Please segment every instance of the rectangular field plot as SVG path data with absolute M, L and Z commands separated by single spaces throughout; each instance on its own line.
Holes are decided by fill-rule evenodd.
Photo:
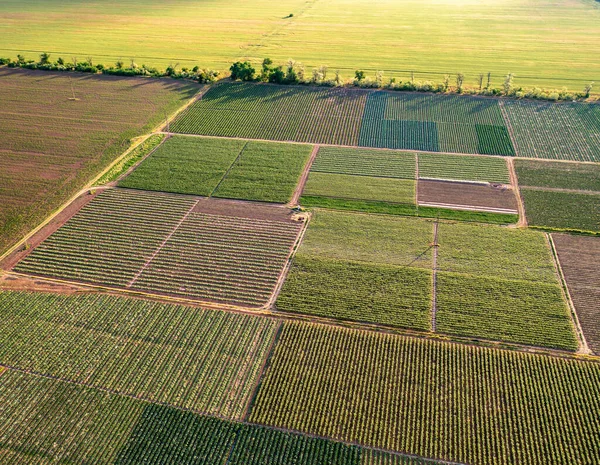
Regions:
M 540 158 L 579 161 L 600 161 L 600 105 L 596 104 L 568 103 L 549 103 L 525 101 L 503 101 L 506 114 L 512 128 L 519 157 Z
M 488 183 L 510 184 L 510 178 L 508 168 L 505 159 L 497 157 L 463 156 L 444 154 L 421 153 L 417 155 L 418 157 L 418 163 L 419 179 L 427 179 L 457 181 L 470 181 Z
M 311 146 L 306 145 L 245 141 L 230 139 L 175 136 L 170 138 L 143 162 L 127 177 L 118 184 L 123 187 L 149 190 L 261 201 L 285 203 L 290 199 L 305 164 L 311 152 Z
M 418 205 L 437 206 L 444 208 L 483 211 L 513 215 L 518 214 L 516 197 L 513 190 L 504 186 L 487 185 L 458 182 L 427 180 L 419 179 L 418 184 Z
M 582 329 L 589 348 L 596 354 L 600 354 L 600 238 L 594 237 L 588 237 L 559 234 L 553 234 L 552 237 L 561 268 Z
M 433 236 L 433 227 L 431 223 L 416 219 L 318 211 L 314 215 L 301 246 L 294 259 L 292 267 L 277 301 L 277 309 L 285 312 L 310 314 L 324 317 L 429 330 L 430 326 L 430 313 L 432 296 L 431 243 Z
M 537 282 L 520 281 L 474 276 L 467 276 L 453 273 L 439 272 L 437 276 L 437 301 L 436 328 L 439 332 L 466 336 L 575 351 L 578 347 L 572 324 L 568 316 L 568 309 L 565 303 L 559 286 Z
M 0 313 L 3 323 L 0 329 L 0 363 L 49 376 L 68 380 L 197 411 L 233 418 L 242 418 L 260 370 L 279 325 L 275 320 L 216 311 L 101 295 L 65 296 L 38 293 L 2 292 L 0 296 Z
M 211 88 L 199 101 L 195 103 L 171 124 L 171 131 L 178 133 L 304 142 L 344 145 L 358 145 L 358 139 L 366 98 L 368 92 L 342 89 L 327 89 L 248 84 L 244 83 L 227 83 Z
M 228 216 L 230 204 L 226 201 L 210 200 L 208 213 L 204 213 L 206 199 L 119 189 L 103 192 L 15 267 L 15 271 L 37 275 L 179 296 L 206 301 L 225 302 L 251 306 L 260 306 L 266 303 L 274 289 L 301 228 L 301 223 L 281 218 L 283 207 L 272 207 L 271 219 L 253 218 L 251 214 L 243 216 Z M 256 208 L 264 213 L 269 207 Z M 248 211 L 253 206 L 244 205 Z
M 521 188 L 521 193 L 524 203 L 527 220 L 530 226 L 536 226 L 544 228 L 574 230 L 591 231 L 595 232 L 600 231 L 600 192 L 591 193 L 577 192 L 566 192 Z
M 375 92 L 368 95 L 360 134 L 359 145 L 384 148 L 418 150 L 434 152 L 450 152 L 499 155 L 514 155 L 514 151 L 498 102 L 494 100 L 460 96 L 424 95 L 405 93 Z
M 600 410 L 600 365 L 594 363 L 398 336 L 304 323 L 291 323 L 285 325 L 250 414 L 250 421 L 427 457 L 477 465 L 494 465 L 558 463 L 565 464 L 600 462 L 600 450 L 596 447 L 598 428 L 597 417 Z
M 515 159 L 514 164 L 520 187 L 537 187 L 555 189 L 564 189 L 590 191 L 600 192 L 600 164 L 556 162 L 541 160 L 533 160 Z
M 320 147 L 317 155 L 311 167 L 311 172 L 380 177 L 390 178 L 415 179 L 415 155 L 411 153 L 399 152 L 387 150 L 333 147 Z

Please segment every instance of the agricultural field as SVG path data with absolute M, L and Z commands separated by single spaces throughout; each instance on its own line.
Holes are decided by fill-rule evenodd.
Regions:
M 358 145 L 358 137 L 368 92 L 343 89 L 323 89 L 308 87 L 261 85 L 242 83 L 224 83 L 210 89 L 201 99 L 193 104 L 170 125 L 170 130 L 175 133 L 247 138 L 345 145 Z
M 303 242 L 294 259 L 292 267 L 276 303 L 277 309 L 281 311 L 394 326 L 409 327 L 424 330 L 430 329 L 431 289 L 431 251 L 432 227 L 430 223 L 416 219 L 329 212 L 320 210 L 314 212 Z
M 522 157 L 551 159 L 575 161 L 600 161 L 600 105 L 596 104 L 568 103 L 555 104 L 551 103 L 519 101 L 505 101 L 503 105 L 507 120 L 512 128 L 517 149 L 517 155 Z
M 206 301 L 226 302 L 249 306 L 260 306 L 266 303 L 273 291 L 301 228 L 301 223 L 288 220 L 247 218 L 227 215 L 227 210 L 204 213 L 202 199 L 192 197 L 124 189 L 109 189 L 101 194 L 13 268 L 18 272 L 162 294 L 168 294 Z
M 167 80 L 126 79 L 115 77 L 13 70 L 1 68 L 0 73 L 0 131 L 3 135 L 0 144 L 0 253 L 8 248 L 96 176 L 128 147 L 131 139 L 148 131 L 200 90 L 198 85 Z
M 156 402 L 229 418 L 243 418 L 261 370 L 279 325 L 277 321 L 252 316 L 103 295 L 62 296 L 53 294 L 3 291 L 0 295 L 0 311 L 3 323 L 0 333 L 0 364 L 50 377 L 54 377 Z
M 600 274 L 600 238 L 577 236 L 562 234 L 552 234 L 552 238 L 560 265 L 585 338 L 590 349 L 596 354 L 600 354 L 600 311 L 598 305 L 600 297 L 600 282 L 598 278 Z
M 593 58 L 600 52 L 599 11 L 596 1 L 560 2 L 524 0 L 464 2 L 425 2 L 414 0 L 381 0 L 374 4 L 363 0 L 335 0 L 323 3 L 286 0 L 276 3 L 261 0 L 245 1 L 181 2 L 169 4 L 155 0 L 142 2 L 137 0 L 123 4 L 77 0 L 66 3 L 55 0 L 23 4 L 15 0 L 2 2 L 0 12 L 3 22 L 0 47 L 3 56 L 24 52 L 27 58 L 37 59 L 40 52 L 47 51 L 65 58 L 91 56 L 97 62 L 113 63 L 122 59 L 164 68 L 174 62 L 189 67 L 196 65 L 224 70 L 237 59 L 251 59 L 256 66 L 267 56 L 279 64 L 285 63 L 290 57 L 303 63 L 308 75 L 317 65 L 329 66 L 328 78 L 339 69 L 343 79 L 352 78 L 355 69 L 363 69 L 372 77 L 378 69 L 385 72 L 385 80 L 393 76 L 405 81 L 410 80 L 412 70 L 417 81 L 433 80 L 439 82 L 449 73 L 453 82 L 455 73 L 464 72 L 466 84 L 475 86 L 480 73 L 492 72 L 492 86 L 500 86 L 506 73 L 516 73 L 518 85 L 580 90 L 587 83 L 598 80 L 600 66 Z M 140 35 L 139 30 L 151 30 L 154 34 Z M 565 47 L 563 37 L 568 37 L 571 46 Z M 76 26 L 83 23 L 87 24 L 84 31 Z
M 583 191 L 593 191 L 600 192 L 600 164 L 556 162 L 549 161 L 533 160 L 515 159 L 514 164 L 520 187 L 534 187 L 554 189 L 563 189 Z
M 455 156 L 447 154 L 425 153 L 421 153 L 417 155 L 418 159 L 418 169 L 419 179 L 444 180 L 448 181 L 467 182 L 493 183 L 506 185 L 510 184 L 510 177 L 505 158 L 496 157 L 464 156 Z
M 311 146 L 305 145 L 247 141 L 237 140 L 176 136 L 170 138 L 138 166 L 135 170 L 119 183 L 119 186 L 138 189 L 250 200 L 285 203 L 290 199 L 311 151 Z
M 600 460 L 597 444 L 600 373 L 600 366 L 596 363 L 400 336 L 304 323 L 286 323 L 250 414 L 250 421 L 412 454 L 462 463 L 493 465 L 499 464 L 594 463 Z
M 84 386 L 10 370 L 0 378 L 0 431 L 0 461 L 17 465 L 61 463 L 85 463 L 125 465 L 144 463 L 181 463 L 192 464 L 225 463 L 236 465 L 287 465 L 292 462 L 304 465 L 424 465 L 431 462 L 322 439 L 209 417 L 163 405 L 156 404 Z

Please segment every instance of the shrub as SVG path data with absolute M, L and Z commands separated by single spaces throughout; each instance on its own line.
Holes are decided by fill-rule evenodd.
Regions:
M 251 81 L 255 80 L 255 70 L 249 61 L 241 62 L 236 62 L 230 67 L 231 77 L 232 80 Z

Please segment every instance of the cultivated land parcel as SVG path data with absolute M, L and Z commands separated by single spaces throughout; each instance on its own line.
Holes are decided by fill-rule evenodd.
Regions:
M 351 78 L 355 69 L 366 69 L 372 74 L 379 69 L 406 81 L 414 70 L 417 80 L 441 80 L 444 74 L 464 73 L 469 84 L 474 85 L 480 73 L 492 72 L 492 84 L 499 86 L 506 73 L 515 73 L 520 84 L 581 90 L 586 83 L 600 81 L 600 64 L 594 59 L 600 52 L 600 8 L 595 0 L 444 0 L 435 2 L 415 0 L 282 0 L 275 3 L 267 0 L 215 0 L 208 2 L 141 0 L 114 2 L 79 0 L 66 2 L 5 0 L 0 5 L 0 55 L 23 53 L 31 59 L 46 51 L 66 58 L 91 56 L 95 61 L 112 63 L 120 59 L 166 68 L 169 64 L 196 65 L 224 70 L 234 61 L 247 58 L 257 63 L 267 56 L 281 63 L 293 58 L 304 63 L 309 74 L 314 67 L 328 65 L 331 73 L 339 69 L 344 77 Z
M 47 225 L 0 263 L 0 464 L 194 464 L 275 465 L 578 464 L 600 463 L 600 314 L 597 304 L 600 249 L 596 216 L 586 214 L 577 196 L 598 197 L 600 122 L 597 105 L 551 105 L 503 100 L 235 83 L 217 85 L 137 146 Z M 133 111 L 136 135 L 174 103 L 167 99 Z M 98 163 L 79 176 L 85 186 L 120 154 L 116 148 L 102 161 L 92 152 L 77 157 L 81 164 Z M 68 100 L 86 80 L 73 74 L 73 91 L 57 95 L 55 105 L 76 105 L 86 100 Z M 127 95 L 163 81 L 117 80 Z M 166 92 L 181 104 L 198 89 L 178 85 Z M 63 89 L 70 75 L 40 74 L 54 78 L 42 84 Z M 49 165 L 29 156 L 28 163 L 40 173 Z M 78 131 L 59 140 L 77 147 Z M 29 100 L 17 86 L 10 101 Z M 79 120 L 98 123 L 89 107 Z M 307 13 L 326 6 L 316 2 L 303 5 Z M 190 5 L 170 5 L 173 17 Z M 29 116 L 30 131 L 10 134 L 38 134 Z M 532 199 L 530 193 L 545 195 L 546 203 Z M 24 135 L 15 145 L 28 147 Z M 80 11 L 95 11 L 93 2 Z

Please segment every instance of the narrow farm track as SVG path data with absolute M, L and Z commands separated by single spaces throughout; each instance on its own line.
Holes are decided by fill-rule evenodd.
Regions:
M 320 148 L 320 145 L 315 145 L 300 177 L 295 190 L 287 206 L 293 207 L 297 206 L 309 176 L 311 168 L 316 158 Z
M 560 188 L 556 188 L 541 186 L 527 186 L 523 185 L 519 187 L 529 190 L 565 193 L 574 193 L 578 194 L 598 196 L 600 193 L 597 191 L 584 190 L 574 189 Z
M 509 170 L 510 179 L 513 190 L 517 199 L 517 204 L 519 216 L 519 220 L 517 224 L 517 228 L 518 227 L 526 228 L 528 226 L 523 198 L 522 198 L 514 164 L 514 158 L 507 158 L 506 162 Z
M 246 142 L 246 143 L 241 149 L 237 156 L 232 162 L 215 187 L 210 194 L 209 197 L 211 197 L 216 193 L 223 182 L 227 177 L 228 175 L 241 158 L 244 151 L 247 147 L 248 146 L 248 142 Z
M 515 156 L 519 157 L 519 149 L 515 138 L 514 131 L 507 113 L 502 100 L 499 100 L 498 102 L 500 109 L 502 115 L 512 143 L 515 154 Z

